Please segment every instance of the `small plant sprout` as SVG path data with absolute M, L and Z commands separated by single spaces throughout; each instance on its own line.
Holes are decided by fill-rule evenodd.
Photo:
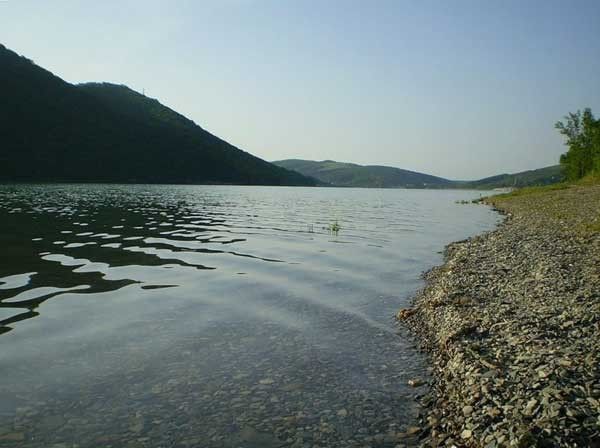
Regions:
M 329 231 L 334 234 L 337 235 L 341 229 L 341 227 L 336 219 L 335 222 L 329 225 Z

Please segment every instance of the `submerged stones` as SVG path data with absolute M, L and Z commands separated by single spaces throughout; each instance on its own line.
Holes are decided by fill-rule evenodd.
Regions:
M 348 415 L 348 411 L 344 408 L 337 411 L 337 415 L 341 417 L 346 417 Z
M 25 440 L 25 434 L 22 432 L 11 432 L 0 435 L 0 443 L 5 442 L 21 442 Z
M 204 337 L 196 337 L 162 354 L 160 361 L 150 365 L 140 360 L 134 369 L 102 375 L 98 373 L 89 376 L 89 382 L 72 385 L 67 377 L 60 383 L 65 395 L 41 394 L 35 390 L 21 402 L 13 398 L 14 405 L 4 412 L 0 408 L 0 447 L 13 448 L 94 448 L 98 447 L 245 448 L 293 447 L 304 448 L 389 448 L 415 446 L 421 429 L 415 425 L 419 409 L 413 399 L 414 390 L 407 385 L 408 379 L 426 376 L 424 366 L 398 354 L 403 340 L 392 332 L 364 340 L 372 357 L 362 357 L 357 364 L 347 354 L 316 350 L 314 344 L 308 344 L 304 334 L 288 335 L 273 324 L 256 327 L 253 322 L 240 322 L 237 326 L 220 331 L 220 338 L 209 345 Z M 276 364 L 255 354 L 254 347 L 266 347 L 264 353 L 280 353 L 282 362 Z M 12 397 L 0 387 L 0 396 L 6 403 Z M 350 347 L 357 348 L 357 343 L 349 340 Z M 360 325 L 351 321 L 346 325 Z
M 414 387 L 418 387 L 424 385 L 425 383 L 423 380 L 419 379 L 411 379 L 409 380 L 408 381 L 408 385 Z
M 537 195 L 524 195 L 493 203 L 507 214 L 507 220 L 498 230 L 469 240 L 449 245 L 446 251 L 446 263 L 426 274 L 427 286 L 416 298 L 414 307 L 396 314 L 419 336 L 423 348 L 431 353 L 433 377 L 431 392 L 420 399 L 426 410 L 421 417 L 423 428 L 421 446 L 515 447 L 571 447 L 600 446 L 600 234 L 588 225 L 593 216 L 600 216 L 600 187 L 561 189 Z

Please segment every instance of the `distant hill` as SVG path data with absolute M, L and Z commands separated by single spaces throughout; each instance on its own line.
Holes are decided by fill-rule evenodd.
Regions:
M 539 185 L 546 185 L 559 182 L 564 179 L 560 164 L 548 167 L 511 174 L 503 174 L 474 181 L 466 182 L 464 186 L 469 188 L 486 189 L 512 187 L 521 187 Z
M 0 44 L 0 181 L 132 182 L 143 183 L 207 183 L 283 185 L 315 185 L 315 180 L 269 163 L 237 148 L 208 132 L 188 119 L 158 102 L 124 86 L 109 84 L 94 84 L 72 85 L 15 53 Z
M 325 185 L 343 187 L 413 188 L 461 188 L 486 189 L 543 185 L 559 182 L 563 179 L 559 165 L 512 174 L 503 174 L 474 181 L 456 181 L 420 173 L 387 166 L 365 166 L 328 160 L 322 161 L 314 161 L 293 159 L 272 162 L 275 164 L 288 169 L 297 171 L 303 175 L 313 177 Z
M 448 188 L 454 185 L 453 181 L 434 176 L 387 166 L 365 166 L 349 163 L 336 162 L 331 160 L 315 161 L 293 159 L 272 162 L 284 168 L 297 171 L 306 176 L 314 177 L 324 184 L 332 186 L 355 187 L 400 188 Z

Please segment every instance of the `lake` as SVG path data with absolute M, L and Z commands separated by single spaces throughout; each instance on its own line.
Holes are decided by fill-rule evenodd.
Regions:
M 423 284 L 420 273 L 441 262 L 444 245 L 494 228 L 500 218 L 486 206 L 454 202 L 481 196 L 478 191 L 144 185 L 2 185 L 0 195 L 0 446 L 31 447 L 341 447 L 386 446 L 386 436 L 414 426 L 419 409 L 413 397 L 424 389 L 407 386 L 408 379 L 428 377 L 426 359 L 416 350 L 414 342 L 394 321 L 394 315 Z M 328 229 L 336 221 L 341 228 L 336 235 Z

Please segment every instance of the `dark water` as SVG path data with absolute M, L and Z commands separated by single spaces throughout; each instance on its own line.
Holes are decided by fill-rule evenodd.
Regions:
M 0 446 L 53 447 L 298 447 L 375 446 L 384 434 L 400 431 L 413 424 L 417 410 L 407 379 L 425 376 L 425 361 L 393 323 L 393 315 L 421 285 L 420 272 L 440 262 L 443 245 L 492 228 L 498 217 L 484 206 L 455 204 L 455 200 L 479 197 L 479 192 L 451 191 L 189 186 L 0 186 Z M 337 237 L 326 229 L 336 219 L 342 228 Z

